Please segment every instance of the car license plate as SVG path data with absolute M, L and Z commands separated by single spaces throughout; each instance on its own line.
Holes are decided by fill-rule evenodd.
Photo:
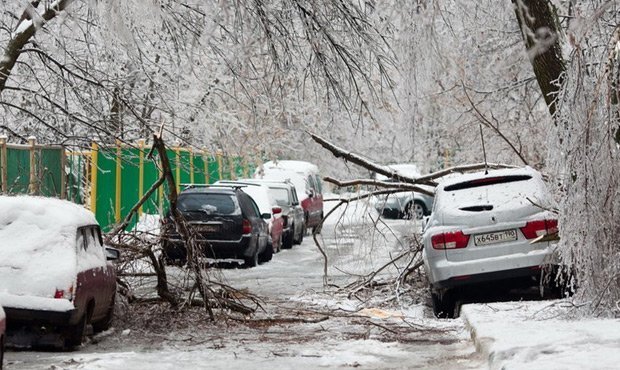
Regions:
M 219 231 L 219 225 L 217 224 L 203 224 L 201 225 L 196 225 L 196 230 L 199 232 L 210 233 L 214 233 Z
M 496 232 L 491 233 L 481 234 L 474 235 L 474 242 L 476 246 L 488 245 L 493 244 L 509 241 L 513 241 L 517 240 L 517 233 L 516 229 L 510 229 L 512 230 L 507 230 Z

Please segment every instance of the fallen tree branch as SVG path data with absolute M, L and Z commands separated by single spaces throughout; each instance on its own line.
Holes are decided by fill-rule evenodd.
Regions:
M 397 190 L 393 190 L 391 193 L 402 191 L 414 191 L 428 195 L 433 197 L 434 193 L 427 189 L 422 188 L 418 186 L 407 183 L 396 183 L 376 180 L 366 179 L 359 179 L 344 181 L 338 180 L 328 176 L 323 178 L 324 181 L 334 184 L 340 187 L 345 187 L 359 185 L 368 185 L 380 187 L 399 189 Z
M 422 180 L 400 174 L 390 167 L 378 165 L 367 159 L 355 153 L 347 151 L 333 144 L 327 140 L 315 134 L 308 132 L 313 140 L 331 152 L 336 158 L 342 158 L 347 161 L 355 164 L 367 169 L 399 181 L 407 183 L 414 183 L 434 186 L 438 185 L 431 179 L 425 178 L 427 179 Z

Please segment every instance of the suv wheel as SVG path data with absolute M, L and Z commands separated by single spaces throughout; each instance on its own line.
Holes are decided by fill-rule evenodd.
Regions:
M 259 255 L 258 250 L 256 250 L 250 257 L 246 257 L 244 258 L 245 266 L 248 267 L 256 267 L 259 263 Z
M 291 225 L 290 229 L 284 237 L 283 239 L 282 246 L 283 249 L 288 249 L 292 248 L 296 241 L 294 237 L 294 229 L 295 225 Z
M 306 233 L 306 228 L 305 223 L 303 223 L 300 231 L 298 240 L 296 242 L 297 244 L 301 244 L 303 240 Z
M 258 255 L 258 261 L 262 263 L 270 261 L 272 259 L 274 250 L 272 245 L 270 245 L 268 244 L 263 252 Z
M 438 318 L 452 318 L 456 317 L 456 301 L 454 291 L 448 290 L 438 294 L 438 293 L 431 291 L 431 294 L 433 310 L 434 315 Z

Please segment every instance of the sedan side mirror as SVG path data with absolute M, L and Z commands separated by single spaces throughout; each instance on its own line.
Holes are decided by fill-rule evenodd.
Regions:
M 262 215 L 261 213 L 261 218 L 264 219 L 270 219 L 272 215 L 270 214 L 272 213 L 263 213 Z
M 106 259 L 109 261 L 114 261 L 120 259 L 120 251 L 114 248 L 108 247 L 106 247 L 105 250 Z

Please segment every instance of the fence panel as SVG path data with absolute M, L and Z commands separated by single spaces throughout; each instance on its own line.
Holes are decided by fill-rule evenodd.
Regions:
M 35 139 L 29 139 L 29 145 L 8 144 L 5 137 L 0 137 L 0 189 L 3 194 L 26 194 L 65 197 L 65 159 L 64 146 L 49 146 L 37 145 Z
M 39 194 L 46 196 L 57 196 L 65 191 L 63 188 L 65 183 L 64 179 L 65 173 L 64 169 L 66 161 L 64 151 L 62 150 L 50 148 L 41 148 L 38 152 L 38 166 L 38 174 L 37 179 L 40 181 L 37 187 Z
M 71 180 L 71 199 L 78 200 L 81 194 L 91 194 L 90 205 L 103 229 L 110 230 L 112 225 L 124 219 L 131 209 L 157 180 L 161 176 L 158 162 L 145 158 L 147 151 L 141 142 L 137 148 L 124 145 L 113 147 L 99 147 L 93 143 L 91 175 L 93 186 L 89 189 L 80 188 L 81 184 L 88 186 L 88 182 L 78 180 L 80 176 L 89 177 L 86 173 L 78 176 L 74 174 Z M 214 156 L 202 151 L 194 151 L 184 148 L 170 148 L 167 152 L 173 176 L 178 190 L 182 190 L 181 184 L 198 183 L 212 183 L 220 179 L 240 178 L 248 174 L 244 159 L 238 158 L 230 158 L 219 154 Z M 143 205 L 139 213 L 160 214 L 166 211 L 168 207 L 167 198 L 168 186 L 165 182 Z M 87 159 L 73 156 L 70 162 L 70 169 L 79 168 Z M 136 224 L 137 217 L 130 221 L 130 227 Z M 89 154 L 81 154 L 87 158 Z

